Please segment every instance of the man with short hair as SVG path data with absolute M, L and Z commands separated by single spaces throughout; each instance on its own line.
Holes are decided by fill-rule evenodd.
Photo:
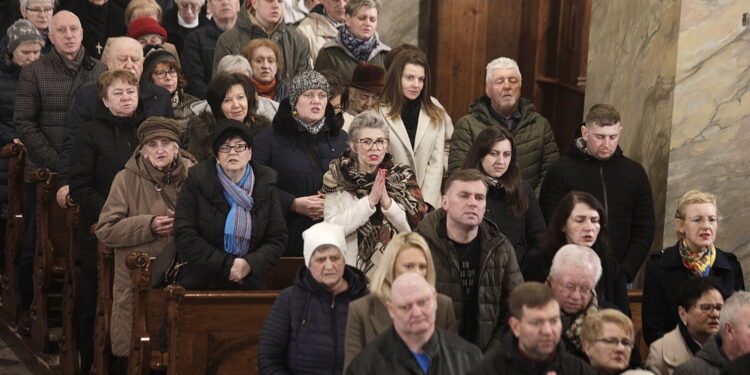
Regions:
M 381 334 L 363 349 L 352 361 L 346 369 L 346 374 L 399 374 L 404 373 L 445 375 L 464 374 L 481 359 L 482 354 L 479 348 L 450 332 L 434 327 L 437 307 L 437 292 L 419 273 L 407 272 L 397 277 L 392 284 L 390 298 L 385 304 L 393 323 L 392 327 Z
M 240 0 L 208 0 L 207 9 L 212 15 L 211 20 L 186 35 L 180 58 L 184 75 L 189 84 L 186 91 L 190 94 L 200 99 L 205 99 L 207 86 L 213 76 L 213 61 L 217 42 L 221 34 L 234 28 L 240 11 Z
M 236 27 L 222 34 L 217 41 L 213 62 L 213 71 L 215 72 L 219 62 L 225 55 L 240 55 L 245 46 L 254 39 L 265 38 L 273 40 L 281 49 L 284 60 L 284 81 L 291 82 L 292 77 L 301 72 L 312 68 L 310 57 L 308 41 L 295 27 L 287 25 L 284 21 L 284 0 L 254 0 L 251 7 L 245 10 L 241 10 L 239 14 Z
M 175 6 L 165 12 L 162 22 L 163 27 L 167 32 L 167 40 L 174 45 L 180 56 L 183 52 L 184 42 L 187 35 L 191 32 L 208 23 L 208 19 L 206 16 L 205 6 L 206 0 L 174 0 Z
M 549 223 L 557 205 L 564 195 L 571 191 L 583 191 L 593 195 L 603 204 L 607 217 L 610 243 L 614 250 L 612 256 L 620 261 L 628 282 L 632 282 L 648 254 L 653 239 L 655 228 L 654 210 L 651 190 L 647 174 L 640 164 L 624 156 L 618 145 L 621 130 L 620 115 L 613 106 L 606 104 L 596 104 L 587 112 L 585 125 L 581 126 L 582 136 L 577 139 L 566 155 L 561 158 L 550 167 L 541 188 L 539 202 L 545 218 Z
M 490 62 L 486 68 L 485 94 L 478 98 L 469 108 L 469 113 L 458 120 L 452 137 L 448 168 L 449 172 L 460 168 L 467 156 L 469 148 L 481 131 L 490 126 L 500 126 L 510 131 L 514 138 L 518 163 L 521 168 L 522 176 L 532 187 L 537 190 L 548 168 L 559 157 L 558 150 L 553 131 L 547 119 L 534 110 L 534 105 L 528 100 L 521 97 L 522 78 L 518 65 L 513 59 L 502 57 Z
M 724 306 L 718 305 L 713 306 L 714 309 L 721 309 L 721 314 L 719 322 L 719 331 L 711 336 L 693 358 L 676 368 L 675 375 L 719 375 L 730 362 L 745 355 L 750 353 L 750 292 L 738 291 L 725 301 Z
M 436 284 L 437 291 L 452 297 L 460 335 L 466 340 L 475 344 L 485 353 L 500 344 L 501 332 L 507 313 L 507 299 L 513 289 L 523 282 L 512 244 L 492 222 L 484 219 L 487 191 L 484 175 L 474 168 L 455 172 L 446 180 L 441 208 L 427 215 L 417 227 L 417 232 L 424 236 L 430 247 L 438 277 Z
M 335 41 L 338 37 L 338 28 L 343 26 L 345 19 L 345 8 L 348 0 L 321 0 L 319 4 L 313 7 L 307 15 L 299 24 L 297 30 L 307 38 L 309 45 L 311 64 L 313 64 L 317 57 L 319 51 L 323 45 L 330 41 Z
M 562 327 L 560 316 L 560 307 L 551 290 L 546 286 L 537 282 L 526 282 L 514 290 L 509 298 L 510 317 L 508 321 L 511 331 L 505 334 L 501 348 L 483 359 L 469 374 L 473 375 L 516 374 L 562 375 L 577 374 L 596 374 L 589 365 L 579 358 L 567 353 L 564 345 L 560 342 Z
M 362 112 L 373 108 L 383 91 L 385 75 L 385 70 L 379 65 L 368 63 L 359 63 L 354 70 L 348 91 L 348 104 L 343 116 L 344 122 L 343 130 L 348 131 L 349 126 L 356 115 Z

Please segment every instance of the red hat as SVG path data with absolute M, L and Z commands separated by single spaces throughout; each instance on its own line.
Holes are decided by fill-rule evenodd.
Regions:
M 165 29 L 154 19 L 150 17 L 142 17 L 134 20 L 128 25 L 128 36 L 132 38 L 136 39 L 141 36 L 149 34 L 156 34 L 162 37 L 165 42 L 167 39 L 167 33 Z

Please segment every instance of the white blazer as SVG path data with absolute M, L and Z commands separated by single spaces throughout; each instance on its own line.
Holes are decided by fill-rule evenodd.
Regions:
M 391 108 L 385 106 L 377 109 L 383 117 L 389 129 L 390 146 L 389 151 L 393 158 L 394 163 L 409 165 L 415 172 L 417 182 L 422 192 L 424 200 L 435 208 L 441 208 L 441 190 L 442 178 L 445 164 L 446 146 L 446 137 L 450 139 L 453 127 L 450 117 L 445 113 L 442 119 L 438 124 L 434 124 L 424 110 L 420 111 L 415 139 L 415 144 L 413 148 L 404 124 L 401 118 L 391 119 L 387 114 Z M 436 98 L 430 98 L 438 107 L 443 108 Z

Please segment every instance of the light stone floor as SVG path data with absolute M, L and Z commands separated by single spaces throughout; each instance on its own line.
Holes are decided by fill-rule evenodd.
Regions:
M 31 372 L 20 362 L 18 358 L 12 350 L 8 347 L 4 341 L 0 340 L 0 374 L 7 375 L 31 375 Z

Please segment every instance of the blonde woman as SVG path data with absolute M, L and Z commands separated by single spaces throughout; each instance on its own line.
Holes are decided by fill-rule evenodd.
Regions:
M 370 294 L 349 304 L 345 343 L 345 368 L 366 345 L 391 326 L 392 322 L 384 303 L 389 299 L 391 286 L 394 280 L 400 275 L 407 272 L 415 272 L 421 274 L 434 287 L 436 278 L 433 260 L 428 245 L 422 236 L 414 232 L 403 232 L 394 236 L 386 247 L 379 262 L 372 275 L 370 286 Z M 437 300 L 436 327 L 449 330 L 453 333 L 457 333 L 457 323 L 452 300 L 443 294 L 437 294 Z

